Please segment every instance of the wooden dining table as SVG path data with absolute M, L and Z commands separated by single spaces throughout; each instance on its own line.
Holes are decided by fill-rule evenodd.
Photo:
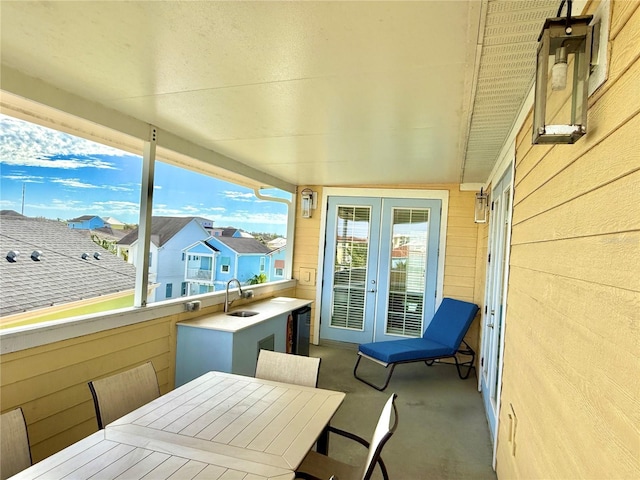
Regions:
M 320 438 L 345 397 L 345 393 L 265 380 L 214 371 L 205 374 L 139 408 L 108 425 L 104 429 L 21 472 L 15 479 L 102 478 L 106 479 L 163 478 L 207 478 L 231 480 L 293 479 L 297 468 L 307 453 Z

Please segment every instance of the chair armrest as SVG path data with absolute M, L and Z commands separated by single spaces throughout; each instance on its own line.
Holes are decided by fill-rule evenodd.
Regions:
M 371 447 L 370 446 L 369 442 L 363 438 L 350 432 L 329 425 L 326 427 L 327 431 L 337 434 L 355 441 L 367 448 Z

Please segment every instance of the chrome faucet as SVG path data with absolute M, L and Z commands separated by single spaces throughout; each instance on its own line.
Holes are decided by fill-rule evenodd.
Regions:
M 225 295 L 224 312 L 227 313 L 229 309 L 229 307 L 233 302 L 234 300 L 229 301 L 229 289 L 230 285 L 232 282 L 236 282 L 238 286 L 239 291 L 239 295 L 238 299 L 243 297 L 243 293 L 239 279 L 233 278 L 227 282 L 226 286 Z

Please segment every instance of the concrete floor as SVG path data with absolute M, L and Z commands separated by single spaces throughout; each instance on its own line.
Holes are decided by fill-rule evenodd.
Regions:
M 391 480 L 454 479 L 497 479 L 492 467 L 492 447 L 481 397 L 477 389 L 477 379 L 473 374 L 466 380 L 460 380 L 454 366 L 446 365 L 427 366 L 421 362 L 400 365 L 396 367 L 390 383 L 385 391 L 380 392 L 355 379 L 352 372 L 357 357 L 354 344 L 332 344 L 310 347 L 310 356 L 322 357 L 318 387 L 347 392 L 346 398 L 332 421 L 332 425 L 370 439 L 384 403 L 392 393 L 396 392 L 399 421 L 397 430 L 383 449 L 383 457 Z M 329 454 L 335 458 L 355 465 L 363 461 L 367 450 L 355 442 L 331 435 Z M 362 360 L 359 372 L 378 383 L 385 378 L 387 371 L 381 366 Z M 377 467 L 373 479 L 382 479 L 380 471 Z

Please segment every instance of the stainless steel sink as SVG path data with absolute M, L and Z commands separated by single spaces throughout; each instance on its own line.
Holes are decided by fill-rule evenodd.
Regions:
M 231 316 L 240 317 L 250 317 L 258 314 L 260 312 L 252 311 L 243 310 L 239 311 L 236 311 L 227 313 L 227 315 Z

